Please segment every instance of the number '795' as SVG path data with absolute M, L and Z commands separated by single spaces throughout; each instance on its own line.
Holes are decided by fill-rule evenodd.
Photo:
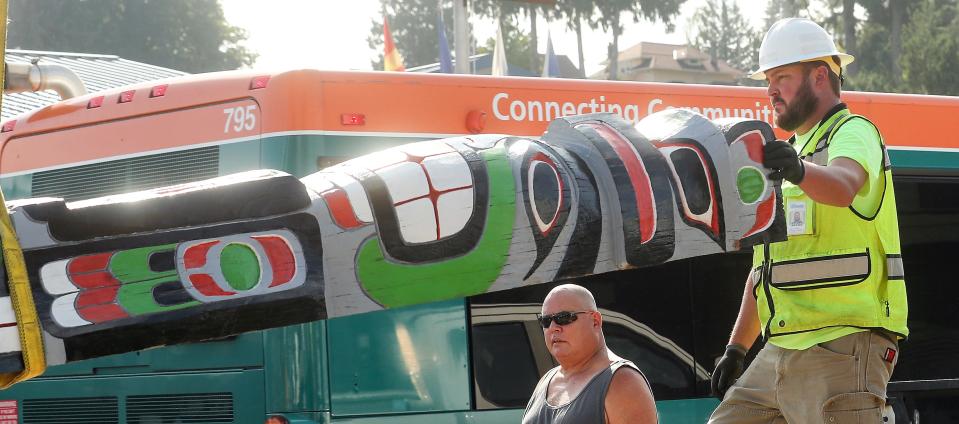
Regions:
M 256 124 L 256 116 L 255 111 L 257 107 L 256 105 L 249 105 L 245 106 L 241 106 L 224 109 L 223 113 L 227 116 L 224 125 L 224 133 L 235 132 L 248 131 L 253 129 Z

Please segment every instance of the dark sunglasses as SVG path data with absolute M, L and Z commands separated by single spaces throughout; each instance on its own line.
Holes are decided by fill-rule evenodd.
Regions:
M 549 315 L 545 315 L 537 314 L 537 319 L 542 327 L 545 329 L 550 327 L 552 321 L 556 321 L 557 325 L 564 326 L 569 324 L 577 320 L 577 314 L 589 313 L 589 311 L 562 311 L 557 313 Z

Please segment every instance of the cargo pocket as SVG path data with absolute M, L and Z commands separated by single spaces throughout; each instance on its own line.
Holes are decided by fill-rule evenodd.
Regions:
M 882 423 L 882 410 L 885 402 L 881 397 L 869 392 L 856 392 L 854 393 L 846 393 L 837 395 L 830 398 L 823 404 L 823 421 L 827 424 L 871 424 Z

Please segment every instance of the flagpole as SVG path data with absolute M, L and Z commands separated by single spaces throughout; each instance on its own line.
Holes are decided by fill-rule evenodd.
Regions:
M 453 0 L 454 6 L 454 40 L 456 56 L 455 67 L 456 73 L 461 74 L 466 74 L 470 73 L 469 62 L 469 34 L 466 5 L 467 0 Z

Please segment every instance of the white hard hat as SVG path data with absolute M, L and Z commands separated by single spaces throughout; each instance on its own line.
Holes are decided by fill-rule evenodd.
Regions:
M 854 60 L 853 56 L 838 51 L 831 35 L 816 23 L 806 18 L 788 18 L 777 21 L 768 31 L 762 42 L 759 52 L 759 68 L 748 76 L 754 80 L 765 80 L 765 71 L 788 64 L 813 60 L 825 60 L 833 71 L 839 74 L 836 64 L 827 58 L 834 56 L 838 56 L 840 60 L 839 66 L 845 67 Z

